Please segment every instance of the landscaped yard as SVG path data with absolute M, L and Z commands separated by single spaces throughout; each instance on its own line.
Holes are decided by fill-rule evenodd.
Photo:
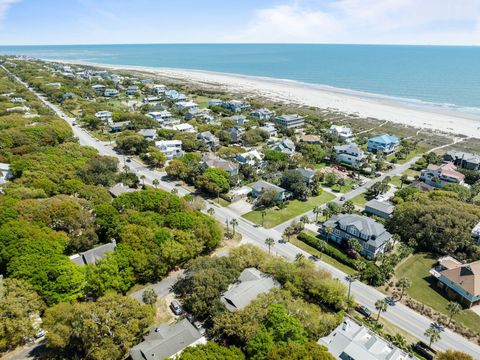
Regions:
M 365 193 L 363 193 L 358 195 L 353 198 L 352 199 L 353 204 L 360 207 L 364 207 L 368 200 Z
M 437 291 L 430 282 L 430 276 L 429 271 L 435 263 L 436 259 L 431 257 L 426 253 L 415 254 L 399 265 L 396 271 L 396 275 L 397 279 L 403 277 L 409 278 L 412 282 L 412 287 L 406 291 L 409 296 L 442 313 L 449 315 L 446 309 L 449 300 Z M 476 331 L 480 331 L 480 316 L 470 310 L 463 310 L 459 315 L 455 316 L 455 320 Z
M 284 209 L 272 208 L 266 210 L 266 214 L 264 220 L 264 228 L 271 228 L 276 226 L 295 217 L 311 210 L 316 206 L 321 205 L 334 199 L 334 195 L 325 191 L 318 196 L 309 198 L 307 201 L 291 200 Z M 254 223 L 262 225 L 262 210 L 254 210 L 241 216 Z
M 296 238 L 292 238 L 291 243 L 301 249 L 312 255 L 316 256 L 320 260 L 339 269 L 340 270 L 350 275 L 354 275 L 358 272 L 354 269 L 341 263 L 328 255 L 321 252 Z

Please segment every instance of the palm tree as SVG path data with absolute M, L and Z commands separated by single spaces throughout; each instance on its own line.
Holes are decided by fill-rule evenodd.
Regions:
M 301 253 L 297 253 L 295 256 L 295 262 L 299 262 L 303 260 L 306 257 Z
M 400 179 L 401 184 L 401 188 L 403 188 L 405 182 L 407 182 L 408 178 L 408 176 L 406 175 L 402 175 Z
M 232 219 L 231 221 L 230 219 L 230 224 L 232 227 L 233 236 L 235 236 L 235 229 L 238 224 L 238 220 L 236 219 Z
M 333 227 L 329 226 L 324 228 L 324 231 L 327 235 L 327 243 L 330 239 L 330 237 L 333 232 Z
M 262 225 L 263 228 L 264 226 L 264 219 L 267 213 L 266 210 L 262 210 L 261 212 L 261 216 L 262 220 L 261 219 Z
M 212 216 L 216 213 L 215 212 L 214 208 L 208 208 L 207 213 L 211 216 Z
M 271 248 L 275 243 L 275 240 L 273 238 L 269 237 L 265 239 L 265 243 L 268 247 L 269 254 L 270 254 Z
M 303 215 L 300 219 L 300 222 L 304 223 L 302 224 L 307 224 L 309 223 L 309 219 L 307 215 Z
M 158 179 L 154 179 L 152 182 L 152 186 L 153 185 L 156 187 L 158 187 L 159 183 L 160 183 Z
M 321 215 L 322 210 L 321 210 L 320 206 L 315 206 L 313 210 L 313 212 L 315 215 L 315 221 L 318 222 L 318 217 L 320 213 Z
M 171 194 L 177 195 L 178 193 L 178 189 L 177 188 L 173 188 L 171 191 Z
M 386 312 L 388 308 L 388 304 L 386 303 L 384 299 L 380 299 L 375 302 L 375 307 L 377 311 L 378 309 L 378 313 L 376 321 L 378 322 L 380 317 L 381 312 Z
M 295 233 L 295 229 L 291 226 L 290 226 L 286 228 L 285 229 L 283 235 L 286 237 L 289 242 L 290 242 L 290 237 Z
M 450 314 L 448 325 L 450 325 L 451 322 L 454 316 L 460 313 L 462 309 L 462 307 L 459 303 L 452 301 L 448 303 L 447 308 Z
M 439 341 L 441 337 L 441 333 L 439 329 L 431 327 L 429 327 L 425 332 L 424 334 L 430 341 L 429 345 L 431 348 L 432 344 L 433 343 Z
M 145 179 L 146 179 L 145 175 L 142 174 L 140 177 L 140 178 L 142 181 L 143 186 L 145 186 Z
M 394 337 L 391 338 L 392 344 L 403 350 L 407 350 L 408 348 L 408 343 L 405 337 L 400 334 L 397 333 Z
M 411 280 L 405 277 L 401 277 L 403 278 L 400 278 L 397 284 L 397 288 L 398 286 L 401 290 L 400 300 L 403 298 L 405 291 L 411 287 L 412 285 L 412 284 Z
M 355 268 L 356 268 L 360 277 L 361 277 L 362 272 L 366 269 L 367 265 L 364 260 L 357 260 L 355 264 Z

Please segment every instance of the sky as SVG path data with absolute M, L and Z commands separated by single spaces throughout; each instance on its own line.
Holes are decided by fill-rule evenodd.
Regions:
M 360 44 L 414 44 L 437 45 L 480 45 L 480 0 L 235 0 L 59 0 L 0 0 L 0 45 L 96 44 L 173 43 L 337 43 Z

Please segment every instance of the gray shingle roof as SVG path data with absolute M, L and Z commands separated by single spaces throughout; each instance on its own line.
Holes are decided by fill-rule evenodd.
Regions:
M 258 192 L 261 192 L 266 189 L 271 189 L 277 192 L 282 192 L 286 190 L 283 188 L 265 181 L 261 180 L 259 181 L 258 181 L 252 185 L 252 189 L 253 189 Z
M 86 251 L 75 255 L 69 258 L 78 265 L 95 264 L 98 260 L 102 259 L 107 251 L 112 251 L 116 248 L 116 243 L 112 242 L 112 243 L 105 244 Z
M 365 204 L 365 210 L 368 210 L 368 208 L 377 210 L 387 214 L 392 214 L 395 206 L 390 203 L 373 199 L 372 199 Z
M 172 325 L 161 324 L 155 329 L 151 331 L 149 335 L 146 336 L 144 341 L 133 347 L 130 351 L 131 358 L 134 360 L 142 360 L 151 359 L 160 360 L 168 358 L 176 354 L 187 347 L 191 345 L 202 337 L 198 330 L 186 319 L 184 319 Z
M 241 274 L 239 278 L 239 282 L 233 285 L 222 295 L 221 300 L 229 311 L 235 311 L 245 307 L 260 294 L 268 292 L 275 287 L 279 287 L 279 284 L 272 277 L 265 274 L 254 268 L 246 268 Z

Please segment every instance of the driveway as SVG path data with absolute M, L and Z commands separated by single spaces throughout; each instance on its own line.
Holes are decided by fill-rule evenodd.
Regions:
M 228 206 L 229 210 L 230 209 L 239 216 L 240 216 L 253 210 L 253 205 L 250 203 L 245 199 L 241 199 L 235 202 Z

